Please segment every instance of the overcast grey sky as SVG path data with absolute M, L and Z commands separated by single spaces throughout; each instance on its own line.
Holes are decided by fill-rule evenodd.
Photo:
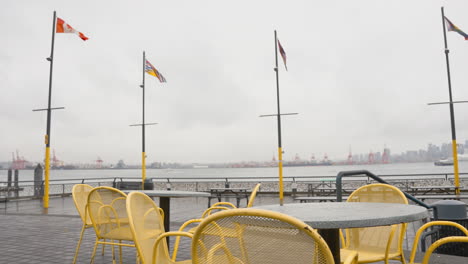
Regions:
M 415 0 L 295 1 L 222 1 L 218 0 L 180 1 L 141 0 L 123 1 L 91 0 L 69 1 L 18 1 L 2 1 L 0 12 L 0 30 L 3 36 L 0 45 L 0 161 L 11 160 L 11 152 L 18 150 L 27 160 L 38 161 L 43 159 L 45 147 L 46 112 L 31 112 L 47 106 L 49 65 L 45 59 L 50 53 L 53 12 L 90 38 L 86 43 L 73 34 L 56 34 L 52 103 L 53 107 L 65 106 L 66 110 L 55 110 L 52 115 L 51 149 L 55 149 L 58 158 L 67 162 L 92 162 L 99 156 L 107 163 L 115 163 L 121 158 L 127 163 L 139 163 L 141 158 L 141 128 L 128 125 L 141 122 L 142 51 L 146 51 L 148 60 L 166 77 L 167 83 L 161 84 L 153 76 L 146 75 L 146 121 L 160 123 L 147 128 L 147 162 L 216 162 L 258 160 L 270 160 L 277 151 L 276 118 L 259 118 L 259 114 L 276 114 L 276 87 L 274 70 L 274 34 L 275 28 L 288 57 L 288 72 L 280 65 L 280 96 L 282 112 L 300 112 L 298 116 L 287 116 L 282 118 L 284 159 L 292 159 L 297 152 L 304 160 L 313 154 L 320 159 L 326 152 L 331 159 L 345 159 L 351 146 L 353 153 L 381 152 L 385 144 L 395 153 L 411 149 L 425 148 L 428 142 L 438 144 L 451 141 L 449 106 L 427 106 L 429 102 L 448 101 L 448 92 L 440 8 L 444 4 L 446 16 L 461 29 L 468 33 L 468 0 Z M 455 32 L 448 32 L 454 100 L 468 100 L 468 42 Z M 455 109 L 457 138 L 460 143 L 468 139 L 468 105 L 456 104 Z

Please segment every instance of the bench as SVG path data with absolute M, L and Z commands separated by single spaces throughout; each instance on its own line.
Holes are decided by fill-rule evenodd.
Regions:
M 211 188 L 210 191 L 211 195 L 208 199 L 208 207 L 211 207 L 211 199 L 217 199 L 219 203 L 220 201 L 221 203 L 222 198 L 235 198 L 236 200 L 236 206 L 240 208 L 240 200 L 245 198 L 246 200 L 246 204 L 248 204 L 249 196 L 247 192 L 247 188 Z
M 0 203 L 4 203 L 5 205 L 3 208 L 6 210 L 8 199 L 6 196 L 0 195 Z
M 415 198 L 424 202 L 424 200 L 429 199 L 436 199 L 445 200 L 449 199 L 456 200 L 464 199 L 468 199 L 468 195 L 458 195 L 452 194 L 454 195 L 419 195 L 415 196 Z
M 122 190 L 137 190 L 141 189 L 142 185 L 142 183 L 140 182 L 116 182 L 115 188 Z
M 307 191 L 309 196 L 336 196 L 337 190 L 336 192 L 336 187 L 325 185 L 320 185 L 308 184 L 308 188 Z M 348 194 L 352 193 L 355 189 L 356 188 L 342 188 L 341 192 L 344 194 Z
M 141 190 L 142 184 L 142 182 L 140 181 L 115 181 L 113 187 L 122 190 Z M 144 184 L 144 189 L 147 190 L 153 190 L 154 188 L 153 182 L 151 180 L 147 179 Z
M 334 196 L 305 196 L 301 197 L 295 197 L 294 200 L 299 201 L 301 202 L 299 203 L 313 202 L 317 202 L 315 201 L 322 202 L 336 202 L 336 199 L 338 199 Z M 342 197 L 343 201 L 346 201 L 348 197 Z
M 410 191 L 413 195 L 439 194 L 444 194 L 451 195 L 455 190 L 455 186 L 444 185 L 440 185 L 438 186 L 413 186 L 409 187 Z M 464 187 L 460 187 L 461 190 Z

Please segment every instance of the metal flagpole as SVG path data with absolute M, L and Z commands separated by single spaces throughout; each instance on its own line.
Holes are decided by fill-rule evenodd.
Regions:
M 283 189 L 284 191 L 283 180 L 283 174 L 282 151 L 281 128 L 280 102 L 279 91 L 279 82 L 278 59 L 278 48 L 277 33 L 275 29 L 274 33 L 275 39 L 275 69 L 276 75 L 277 97 L 277 117 L 278 139 L 278 158 L 279 180 L 279 199 L 280 205 L 283 205 L 284 196 Z
M 145 129 L 147 125 L 154 125 L 159 123 L 145 123 L 145 82 L 146 64 L 146 60 L 145 51 L 143 51 L 143 69 L 142 84 L 139 86 L 141 87 L 143 91 L 142 102 L 142 123 L 140 124 L 134 124 L 129 126 L 142 126 L 142 190 L 144 190 L 144 185 L 146 178 L 146 161 L 145 140 Z
M 53 108 L 51 107 L 52 95 L 52 82 L 53 70 L 54 48 L 57 16 L 56 18 L 56 11 L 54 11 L 53 16 L 52 44 L 51 45 L 51 55 L 47 59 L 50 63 L 49 86 L 48 103 L 48 107 L 44 109 L 35 109 L 32 111 L 47 111 L 47 126 L 45 138 L 45 144 L 46 146 L 44 166 L 45 175 L 44 184 L 43 206 L 46 210 L 49 206 L 49 189 L 50 167 L 50 152 L 51 114 L 52 110 L 63 109 L 65 107 L 57 107 Z
M 278 43 L 276 31 L 274 31 L 275 39 L 275 66 L 274 70 L 276 73 L 277 95 L 277 114 L 260 115 L 260 117 L 273 117 L 273 116 L 277 117 L 278 135 L 278 158 L 279 180 L 279 193 L 280 205 L 283 205 L 284 196 L 283 173 L 283 163 L 282 156 L 283 152 L 282 150 L 281 129 L 281 115 L 296 115 L 299 113 L 287 113 L 281 114 L 280 111 L 279 88 L 279 84 L 278 61 L 278 55 L 277 57 L 278 49 Z
M 56 11 L 54 11 L 53 16 L 52 44 L 51 45 L 51 54 L 48 60 L 50 63 L 49 86 L 48 102 L 47 115 L 47 128 L 45 138 L 46 149 L 45 156 L 45 177 L 44 188 L 43 205 L 44 209 L 49 207 L 49 188 L 50 166 L 50 138 L 51 116 L 51 106 L 52 84 L 53 69 L 54 51 L 55 34 L 56 28 Z
M 145 143 L 145 70 L 146 64 L 145 51 L 143 51 L 143 71 L 142 88 L 143 92 L 142 107 L 142 190 L 144 190 L 144 185 L 146 178 L 146 164 Z
M 447 72 L 448 81 L 449 95 L 449 101 L 450 113 L 451 123 L 452 145 L 452 149 L 454 165 L 454 174 L 455 194 L 460 194 L 459 183 L 459 175 L 458 162 L 457 151 L 456 134 L 455 125 L 454 110 L 452 97 L 451 82 L 450 72 L 449 59 L 449 50 L 447 46 L 446 29 L 444 11 L 444 7 L 441 7 L 442 20 L 444 37 L 445 53 Z

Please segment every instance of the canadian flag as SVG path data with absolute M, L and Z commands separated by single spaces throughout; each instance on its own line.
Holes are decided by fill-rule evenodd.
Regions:
M 56 33 L 73 33 L 78 35 L 81 39 L 85 41 L 88 40 L 88 37 L 87 37 L 82 33 L 76 30 L 68 24 L 63 20 L 62 19 L 57 17 L 57 20 Z

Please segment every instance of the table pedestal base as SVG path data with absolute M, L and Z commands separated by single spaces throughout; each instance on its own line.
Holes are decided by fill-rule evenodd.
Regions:
M 339 229 L 317 229 L 318 232 L 326 242 L 328 245 L 332 253 L 335 263 L 336 264 L 340 264 L 340 244 L 339 233 Z

